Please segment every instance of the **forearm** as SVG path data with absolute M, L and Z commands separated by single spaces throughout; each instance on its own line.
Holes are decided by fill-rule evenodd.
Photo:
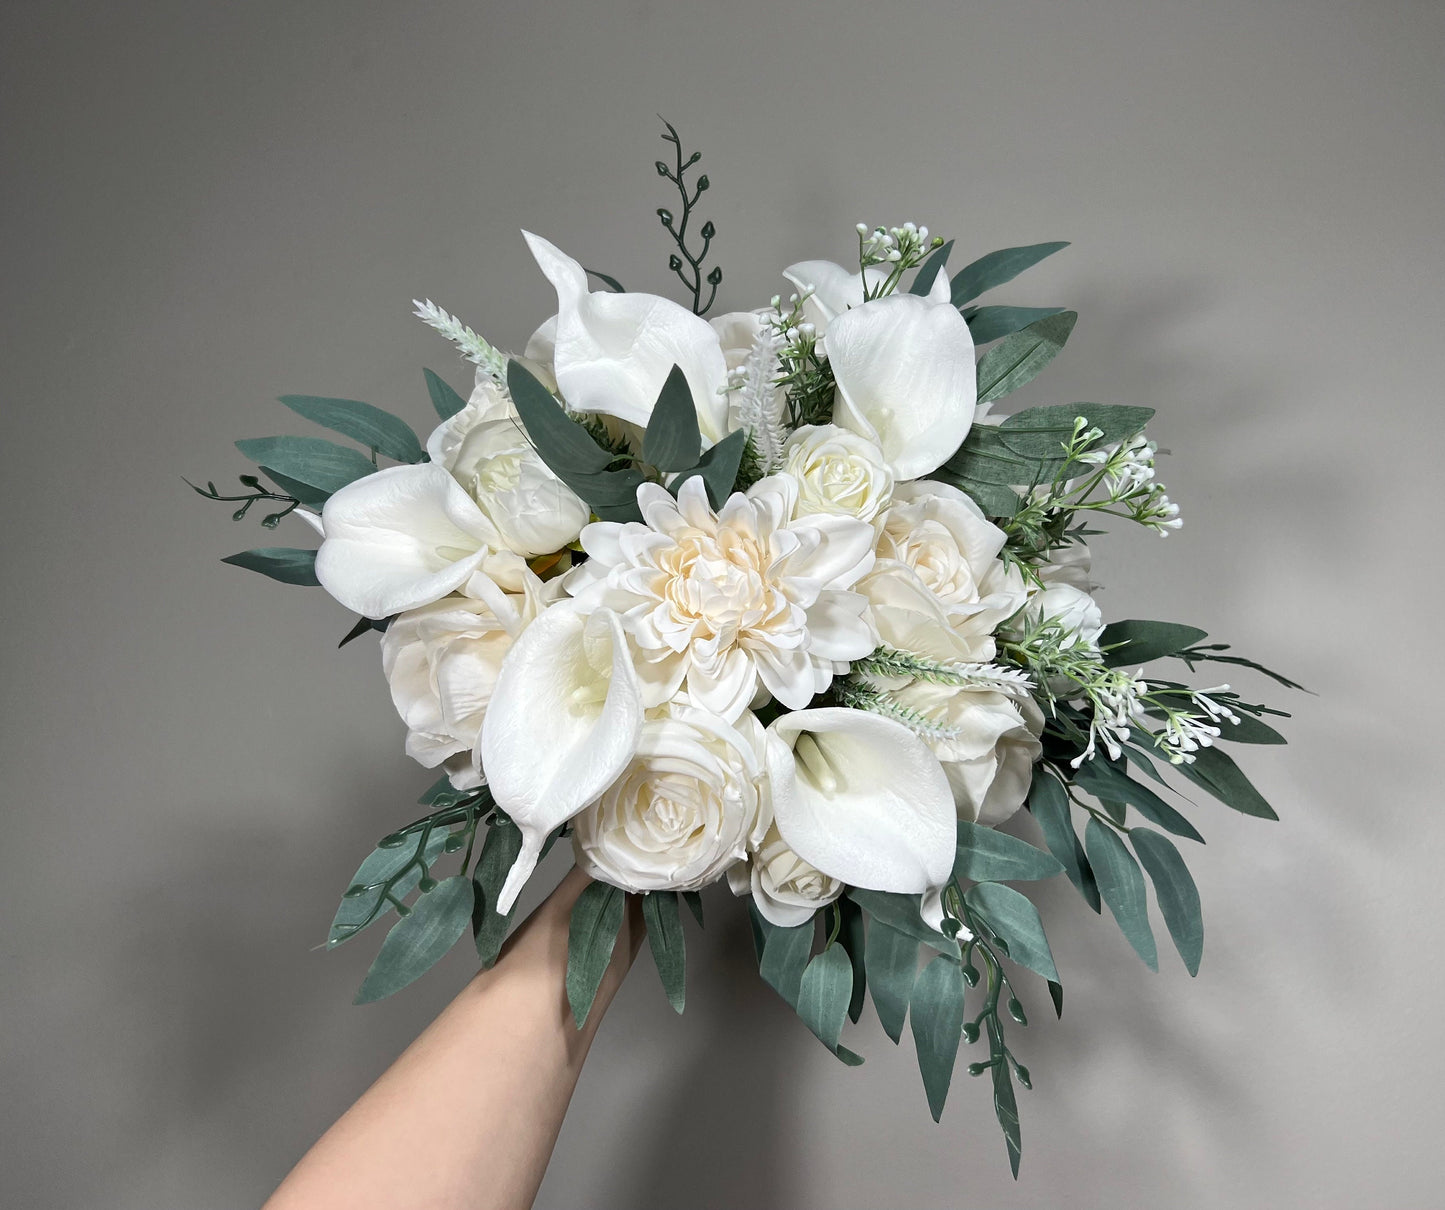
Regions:
M 493 969 L 480 974 L 305 1156 L 267 1204 L 266 1210 L 321 1210 L 362 1205 L 415 1207 L 419 1210 L 514 1210 L 532 1205 L 585 1058 L 602 1015 L 635 956 L 644 930 L 630 909 L 586 1026 L 577 1030 L 565 994 L 568 922 L 572 905 L 588 880 L 575 869 L 516 933 Z

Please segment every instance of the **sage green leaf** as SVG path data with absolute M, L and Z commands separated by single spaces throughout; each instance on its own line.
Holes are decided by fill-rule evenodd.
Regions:
M 998 427 L 998 434 L 1011 450 L 1024 457 L 1038 459 L 1060 469 L 1064 466 L 1064 447 L 1070 442 L 1077 420 L 1084 419 L 1087 427 L 1098 429 L 1101 435 L 1093 442 L 1092 449 L 1101 449 L 1129 438 L 1142 431 L 1155 414 L 1154 409 L 1146 407 L 1089 403 L 1072 403 L 1029 408 L 1005 417 Z
M 355 1004 L 370 1003 L 390 995 L 411 983 L 432 967 L 460 938 L 470 922 L 473 903 L 472 882 L 464 876 L 458 875 L 443 880 L 416 900 L 409 914 L 397 922 L 388 933 L 357 994 Z
M 358 479 L 375 472 L 377 467 L 359 451 L 321 438 L 280 436 L 236 441 L 235 445 L 242 454 L 262 467 L 278 472 L 282 475 L 330 494 Z
M 584 271 L 588 274 L 599 279 L 613 292 L 618 293 L 625 293 L 626 291 L 620 282 L 614 277 L 593 269 L 585 269 Z
M 1014 333 L 1043 318 L 1060 313 L 1064 308 L 1052 307 L 982 306 L 964 312 L 964 317 L 968 325 L 975 346 L 980 346 Z
M 1230 757 L 1216 746 L 1196 750 L 1194 762 L 1175 766 L 1176 771 L 1203 788 L 1226 805 L 1244 814 L 1265 819 L 1278 820 L 1277 814 Z
M 376 848 L 365 858 L 353 876 L 351 883 L 337 910 L 328 933 L 327 948 L 335 948 L 394 910 L 394 904 L 387 896 L 387 890 L 397 900 L 402 900 L 415 889 L 423 874 L 422 865 L 413 863 L 418 856 L 427 867 L 441 854 L 449 834 L 448 829 L 439 827 L 426 834 L 424 842 L 422 831 L 406 837 L 398 845 Z
M 1068 246 L 1068 241 L 1053 241 L 1034 245 L 1006 248 L 988 254 L 966 266 L 952 279 L 952 303 L 960 308 L 982 293 L 1008 282 L 1043 259 Z
M 1022 454 L 1011 447 L 1002 434 L 1000 426 L 976 424 L 972 426 L 962 445 L 945 463 L 944 471 L 957 478 L 944 480 L 971 490 L 973 484 L 993 486 L 1004 489 L 1052 480 L 1053 468 L 1062 464 L 1062 451 L 1057 451 L 1059 456 L 1049 461 Z
M 578 1030 L 584 1025 L 611 959 L 625 911 L 625 894 L 619 888 L 594 880 L 585 888 L 573 907 L 569 926 L 566 992 Z
M 415 463 L 422 460 L 424 451 L 414 431 L 401 419 L 375 406 L 354 400 L 298 395 L 279 396 L 279 401 L 296 413 L 323 427 L 352 438 L 364 447 L 401 463 Z
M 1028 898 L 1013 888 L 997 882 L 980 882 L 965 892 L 965 902 L 1007 944 L 1009 957 L 1015 962 L 1051 981 L 1058 981 L 1058 974 L 1038 911 Z
M 773 925 L 758 915 L 758 921 L 765 941 L 759 967 L 762 978 L 792 1006 L 797 1006 L 803 974 L 811 952 L 815 929 L 812 920 L 796 927 L 786 928 Z
M 672 481 L 669 488 L 675 496 L 682 483 L 694 476 L 702 476 L 711 505 L 719 509 L 734 490 L 748 434 L 741 429 L 732 433 L 702 454 L 696 467 L 684 471 Z
M 1018 389 L 1034 378 L 1063 348 L 1077 320 L 1077 313 L 1066 310 L 1039 320 L 1005 338 L 983 355 L 977 366 L 977 399 L 979 403 L 996 400 Z
M 1208 633 L 1196 627 L 1177 623 L 1140 620 L 1125 620 L 1106 625 L 1098 640 L 1103 653 L 1103 661 L 1108 667 L 1135 666 L 1180 653 L 1206 637 Z
M 1128 777 L 1124 772 L 1096 756 L 1074 771 L 1073 778 L 1076 785 L 1103 801 L 1110 800 L 1132 805 L 1146 819 L 1169 832 L 1204 844 L 1203 837 L 1189 821 L 1153 791 Z
M 466 405 L 466 400 L 439 376 L 429 369 L 424 369 L 424 375 L 430 399 L 439 418 L 444 421 L 462 410 Z
M 269 477 L 280 491 L 297 499 L 300 504 L 315 507 L 324 505 L 331 493 L 282 474 L 267 466 L 261 466 L 260 470 Z
M 1063 787 L 1055 778 L 1045 773 L 1042 766 L 1036 766 L 1028 797 L 1028 808 L 1038 823 L 1048 849 L 1060 863 L 1069 879 L 1096 913 L 1101 910 L 1100 896 L 1083 848 L 1072 826 L 1068 799 Z
M 909 293 L 916 296 L 927 296 L 933 288 L 939 273 L 943 271 L 955 242 L 950 240 L 933 251 L 920 267 L 909 289 Z
M 673 1009 L 680 1014 L 685 1010 L 685 944 L 678 906 L 677 893 L 669 891 L 654 891 L 643 896 L 642 910 L 650 949 L 664 990 Z
M 855 1025 L 860 1018 L 866 995 L 865 930 L 863 913 L 856 903 L 845 896 L 835 901 L 835 908 L 841 915 L 839 941 L 848 955 L 852 966 L 852 990 L 848 1011 L 849 1018 Z
M 964 980 L 959 963 L 944 955 L 938 955 L 924 967 L 915 981 L 910 999 L 910 1015 L 917 1058 L 931 1114 L 935 1122 L 940 1120 L 949 1089 L 964 1022 Z
M 699 893 L 695 891 L 682 891 L 682 898 L 695 918 L 699 927 L 704 927 L 703 904 Z
M 922 942 L 939 952 L 958 957 L 960 952 L 958 943 L 926 924 L 920 915 L 920 896 L 897 894 L 850 887 L 847 893 L 869 916 L 895 930 Z
M 1147 915 L 1147 897 L 1142 872 L 1116 832 L 1096 818 L 1090 818 L 1085 831 L 1085 847 L 1102 897 L 1128 941 L 1150 969 L 1157 972 L 1157 951 Z
M 466 792 L 456 790 L 451 784 L 450 777 L 444 774 L 431 784 L 417 800 L 417 805 L 430 807 L 437 809 L 452 805 L 467 796 Z
M 900 1041 L 917 972 L 919 941 L 875 920 L 868 926 L 865 945 L 865 963 L 867 983 L 879 1020 L 888 1036 L 895 1044 Z
M 1257 717 L 1241 712 L 1237 712 L 1238 722 L 1232 723 L 1226 719 L 1216 720 L 1216 724 L 1221 728 L 1221 739 L 1238 743 L 1270 745 L 1281 745 L 1288 742 L 1283 735 Z
M 701 439 L 694 400 L 684 372 L 675 364 L 670 370 L 655 402 L 646 427 L 643 443 L 643 458 L 664 472 L 675 472 L 691 468 L 697 463 L 701 450 Z
M 280 582 L 297 585 L 312 586 L 320 585 L 315 570 L 317 551 L 313 549 L 287 548 L 257 548 L 222 558 L 223 563 L 254 571 Z
M 482 968 L 489 969 L 494 965 L 508 933 L 515 914 L 515 906 L 505 914 L 499 914 L 496 909 L 502 887 L 522 847 L 522 833 L 509 818 L 495 818 L 489 828 L 472 876 L 475 888 L 475 901 L 472 924 L 475 945 Z
M 1049 878 L 1063 872 L 1063 865 L 1049 854 L 1024 841 L 984 826 L 961 820 L 957 824 L 957 853 L 953 869 L 954 877 L 971 879 L 976 881 L 1033 880 Z
M 544 462 L 565 482 L 576 476 L 593 475 L 603 471 L 613 456 L 597 444 L 582 426 L 569 417 L 549 391 L 521 364 L 512 359 L 507 368 L 508 386 L 523 426 Z
M 800 1018 L 824 1045 L 836 1054 L 843 1024 L 847 1014 L 852 988 L 852 967 L 849 957 L 840 944 L 835 942 L 809 961 L 801 979 L 796 1010 Z
M 1012 1175 L 1017 1181 L 1021 1154 L 1021 1130 L 1015 1094 L 1012 1085 L 1012 1073 L 1007 1055 L 1003 1053 L 1003 1044 L 997 1025 L 991 1019 L 989 1026 L 991 1056 L 994 1060 L 992 1068 L 993 1100 L 995 1115 L 1005 1138 Z
M 1153 883 L 1159 908 L 1180 956 L 1191 976 L 1197 975 L 1202 955 L 1204 932 L 1199 893 L 1179 851 L 1164 835 L 1137 826 L 1130 833 L 1130 840 L 1139 859 Z

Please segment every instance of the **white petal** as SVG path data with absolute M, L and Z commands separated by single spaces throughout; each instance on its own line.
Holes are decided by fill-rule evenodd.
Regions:
M 340 489 L 328 499 L 322 515 L 325 537 L 317 555 L 316 574 L 322 585 L 342 604 L 366 617 L 382 618 L 435 601 L 461 586 L 482 563 L 489 550 L 501 545 L 498 534 L 471 498 L 442 467 L 429 464 L 392 467 L 364 477 Z
M 767 758 L 776 827 L 784 840 L 804 860 L 831 877 L 853 886 L 899 893 L 921 893 L 943 885 L 951 875 L 956 845 L 956 817 L 952 794 L 942 767 L 924 742 L 901 724 L 874 714 L 842 707 L 800 711 L 782 716 L 769 727 Z M 794 754 L 799 741 L 809 749 Z
M 901 479 L 918 478 L 936 469 L 956 451 L 971 427 L 976 404 L 976 375 L 972 342 L 966 323 L 956 308 L 911 295 L 892 295 L 856 307 L 832 321 L 827 334 L 828 357 L 838 386 L 833 422 L 878 442 L 893 473 Z
M 600 610 L 587 617 L 561 604 L 548 609 L 521 634 L 503 663 L 483 725 L 479 748 L 482 767 L 495 799 L 523 833 L 523 847 L 500 893 L 497 910 L 505 915 L 533 870 L 547 835 L 598 797 L 624 770 L 636 750 L 643 717 L 640 688 L 619 622 L 611 611 Z
M 543 238 L 523 232 L 535 259 L 558 293 L 558 311 L 553 359 L 556 381 L 569 406 L 577 411 L 609 414 L 645 426 L 657 396 L 674 363 L 682 369 L 691 390 L 703 436 L 710 444 L 726 436 L 727 404 L 721 389 L 726 386 L 727 368 L 719 337 L 707 321 L 669 300 L 644 293 L 589 292 L 583 267 Z
M 865 272 L 851 272 L 842 266 L 830 261 L 817 260 L 796 263 L 784 270 L 783 275 L 801 291 L 811 287 L 815 293 L 804 303 L 805 317 L 823 331 L 834 317 L 846 310 L 861 305 L 865 300 L 865 279 L 869 288 L 879 286 L 889 275 L 890 271 L 881 266 L 870 266 Z M 926 299 L 932 303 L 949 303 L 951 298 L 951 287 L 946 273 L 938 273 Z
M 324 536 L 325 532 L 321 517 L 317 514 L 305 508 L 297 508 L 292 511 L 292 515 L 305 523 L 319 535 Z

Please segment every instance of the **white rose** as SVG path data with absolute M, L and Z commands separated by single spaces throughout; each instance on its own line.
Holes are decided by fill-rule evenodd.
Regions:
M 729 873 L 729 883 L 736 895 L 751 894 L 760 912 L 769 922 L 782 927 L 794 927 L 809 920 L 817 909 L 835 901 L 842 893 L 845 884 L 823 874 L 792 851 L 783 840 L 776 827 L 771 825 L 747 864 L 734 867 Z
M 528 571 L 523 593 L 504 593 L 482 577 L 474 577 L 470 587 L 486 592 L 487 600 L 455 595 L 396 616 L 381 640 L 383 667 L 396 709 L 407 726 L 406 753 L 427 768 L 444 767 L 456 789 L 476 789 L 484 780 L 475 766 L 473 754 L 501 664 L 517 635 L 553 600 L 561 596 L 559 580 L 544 583 Z
M 1033 697 L 987 688 L 965 688 L 915 681 L 890 693 L 893 700 L 953 733 L 948 737 L 927 740 L 942 765 L 949 782 L 960 818 L 991 826 L 1004 822 L 1023 805 L 1031 782 L 1032 767 L 1043 751 L 1039 739 L 1045 721 Z
M 575 540 L 590 516 L 589 509 L 545 464 L 519 424 L 512 403 L 489 378 L 481 377 L 466 407 L 440 426 L 427 441 L 431 460 L 447 469 L 477 504 L 511 550 L 526 558 L 556 552 Z
M 888 505 L 892 497 L 894 478 L 876 444 L 857 434 L 834 425 L 803 426 L 796 430 L 785 445 L 782 471 L 797 480 L 799 492 L 794 515 L 833 514 L 849 516 L 871 523 Z
M 598 800 L 573 819 L 573 846 L 577 864 L 592 877 L 634 893 L 661 890 L 695 890 L 712 883 L 743 858 L 765 824 L 761 724 L 748 712 L 731 725 L 715 714 L 676 700 L 645 719 L 636 753 L 623 772 Z

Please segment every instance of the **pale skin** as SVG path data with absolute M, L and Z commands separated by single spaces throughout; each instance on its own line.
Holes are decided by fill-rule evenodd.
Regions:
M 577 1029 L 564 991 L 570 909 L 589 879 L 575 868 L 513 935 L 493 969 L 479 973 L 426 1030 L 306 1154 L 265 1205 L 266 1210 L 353 1210 L 358 1206 L 406 1206 L 424 1210 L 523 1210 L 533 1204 L 585 1058 L 604 1012 L 631 965 L 644 936 L 637 899 L 632 898 L 611 960 L 584 1028 Z

